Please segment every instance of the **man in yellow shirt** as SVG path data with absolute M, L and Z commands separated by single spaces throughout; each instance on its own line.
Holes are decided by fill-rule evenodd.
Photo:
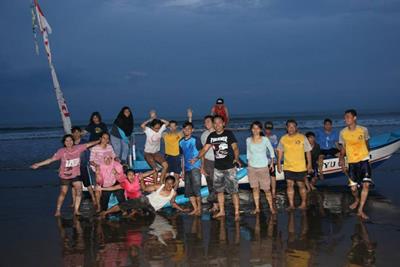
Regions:
M 182 172 L 181 165 L 182 165 L 180 151 L 179 146 L 179 142 L 183 135 L 182 131 L 178 131 L 177 121 L 171 120 L 168 125 L 169 131 L 164 133 L 163 137 L 165 148 L 165 158 L 168 164 L 168 171 L 173 172 L 175 177 L 178 182 L 179 180 L 179 176 Z M 187 112 L 188 121 L 191 122 L 193 114 L 191 109 L 188 109 Z
M 348 173 L 349 178 L 349 186 L 351 187 L 352 193 L 355 199 L 354 203 L 349 208 L 355 210 L 358 207 L 357 215 L 362 219 L 367 220 L 368 216 L 363 211 L 366 200 L 368 196 L 370 184 L 373 184 L 371 177 L 371 168 L 369 162 L 370 157 L 369 154 L 369 134 L 367 128 L 357 125 L 357 112 L 353 109 L 345 111 L 344 119 L 347 127 L 340 132 L 339 138 L 339 142 L 341 145 L 341 151 L 339 161 L 339 165 L 343 168 L 344 173 Z M 344 157 L 347 156 L 348 170 L 346 169 Z M 359 196 L 358 187 L 362 185 L 361 197 Z
M 175 176 L 179 176 L 182 170 L 181 169 L 181 158 L 179 150 L 179 141 L 183 136 L 182 132 L 177 130 L 177 123 L 174 119 L 169 122 L 169 131 L 165 133 L 164 132 L 163 138 L 165 146 L 165 158 L 167 161 L 169 168 L 169 172 L 173 172 Z
M 312 148 L 308 140 L 305 135 L 298 133 L 297 128 L 297 122 L 294 120 L 289 120 L 286 122 L 287 134 L 281 138 L 277 148 L 278 154 L 278 158 L 277 165 L 279 174 L 282 172 L 282 159 L 284 155 L 284 162 L 283 169 L 285 178 L 287 182 L 287 192 L 289 203 L 289 210 L 295 209 L 294 200 L 294 187 L 295 181 L 299 189 L 301 200 L 300 209 L 306 209 L 307 205 L 306 203 L 307 195 L 305 184 L 305 180 L 308 172 L 312 172 L 311 157 L 311 152 Z

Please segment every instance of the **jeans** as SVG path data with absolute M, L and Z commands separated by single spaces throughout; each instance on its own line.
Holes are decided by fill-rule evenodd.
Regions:
M 127 162 L 128 158 L 129 148 L 129 144 L 128 144 L 121 139 L 111 135 L 111 144 L 117 157 L 119 157 L 123 162 Z

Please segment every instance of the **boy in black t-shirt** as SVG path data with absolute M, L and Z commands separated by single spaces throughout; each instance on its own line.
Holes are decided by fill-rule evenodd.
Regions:
M 315 185 L 318 179 L 319 174 L 319 167 L 318 169 L 319 164 L 320 146 L 316 143 L 315 134 L 312 132 L 307 132 L 305 135 L 307 138 L 312 148 L 311 152 L 312 168 L 313 172 L 308 174 L 306 180 L 307 178 L 306 184 L 308 191 L 313 190 L 315 190 Z
M 226 191 L 232 195 L 233 202 L 235 210 L 235 221 L 239 220 L 239 205 L 238 186 L 238 182 L 236 179 L 236 166 L 240 166 L 239 155 L 239 151 L 236 138 L 232 132 L 224 129 L 225 124 L 223 118 L 217 115 L 213 120 L 215 131 L 208 136 L 206 143 L 203 148 L 199 153 L 192 161 L 194 163 L 204 156 L 207 151 L 211 148 L 213 148 L 215 159 L 213 186 L 218 196 L 219 212 L 213 217 L 216 218 L 225 216 L 224 201 L 224 192 Z

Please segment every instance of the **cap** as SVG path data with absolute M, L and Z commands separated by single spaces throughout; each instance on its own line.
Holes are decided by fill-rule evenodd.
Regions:
M 267 123 L 266 121 L 264 125 L 265 129 L 273 129 L 273 123 L 270 121 L 267 121 Z
M 224 100 L 222 98 L 218 98 L 216 101 L 216 104 L 224 104 Z

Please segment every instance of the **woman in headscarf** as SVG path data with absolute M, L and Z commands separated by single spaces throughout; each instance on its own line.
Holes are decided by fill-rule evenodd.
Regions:
M 119 203 L 125 202 L 124 190 L 120 188 L 115 188 L 114 190 L 106 191 L 102 192 L 98 187 L 105 188 L 109 188 L 114 186 L 125 178 L 122 165 L 118 162 L 114 160 L 112 152 L 104 155 L 104 162 L 96 168 L 96 180 L 97 184 L 96 191 L 96 198 L 99 202 L 97 212 L 107 210 L 110 197 L 112 193 L 115 195 Z
M 117 157 L 120 159 L 122 164 L 127 163 L 129 148 L 130 141 L 133 133 L 134 123 L 132 113 L 129 107 L 123 107 L 119 113 L 113 124 L 110 134 L 111 134 L 111 143 L 113 147 Z

